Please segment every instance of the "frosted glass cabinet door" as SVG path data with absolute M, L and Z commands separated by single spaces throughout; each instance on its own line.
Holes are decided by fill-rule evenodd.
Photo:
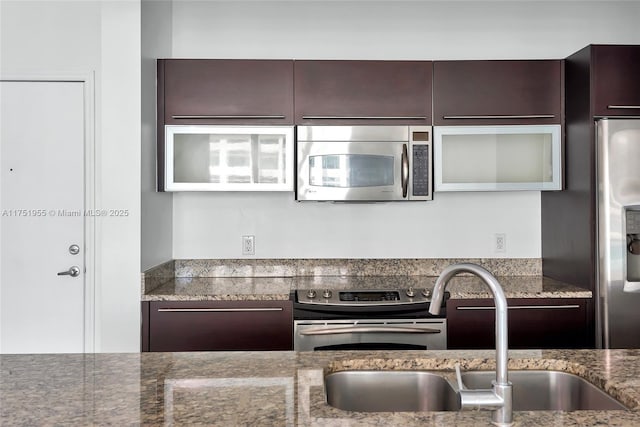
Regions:
M 468 127 L 464 126 L 434 127 L 435 151 L 434 155 L 435 191 L 489 191 L 512 190 L 561 190 L 562 184 L 560 125 L 531 125 L 525 126 Z
M 171 191 L 293 191 L 293 127 L 236 127 L 214 126 L 166 126 L 166 157 L 165 174 L 166 190 Z

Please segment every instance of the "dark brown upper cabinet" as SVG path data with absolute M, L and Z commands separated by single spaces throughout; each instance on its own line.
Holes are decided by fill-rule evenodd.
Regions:
M 206 59 L 158 59 L 157 67 L 157 191 L 165 191 L 165 125 L 289 125 L 293 125 L 293 60 L 228 60 Z
M 289 125 L 293 124 L 293 60 L 223 60 L 201 59 L 158 59 L 158 105 L 163 111 L 158 114 L 165 124 L 198 124 L 253 125 L 270 124 Z
M 591 55 L 592 110 L 594 116 L 602 117 L 619 116 L 640 116 L 640 45 L 593 45 L 585 48 Z
M 303 60 L 295 62 L 295 123 L 302 125 L 345 124 L 356 125 L 379 124 L 405 124 L 428 125 L 432 124 L 431 104 L 432 61 L 359 61 Z
M 471 60 L 467 61 L 434 61 L 434 81 L 433 92 L 434 114 L 434 125 L 479 125 L 542 124 L 561 124 L 563 119 L 563 73 L 561 60 Z

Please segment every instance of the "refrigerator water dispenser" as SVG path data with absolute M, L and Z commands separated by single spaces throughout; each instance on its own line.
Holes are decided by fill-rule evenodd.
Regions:
M 640 207 L 628 208 L 626 210 L 626 242 L 627 246 L 626 257 L 626 280 L 629 282 L 640 282 Z

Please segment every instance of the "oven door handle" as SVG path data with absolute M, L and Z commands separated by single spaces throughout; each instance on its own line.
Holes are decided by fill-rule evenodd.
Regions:
M 409 167 L 408 150 L 407 144 L 403 144 L 401 164 L 401 173 L 402 197 L 406 199 L 408 191 L 409 171 Z
M 333 328 L 319 327 L 306 329 L 299 332 L 300 335 L 328 335 L 354 333 L 405 333 L 428 334 L 437 334 L 443 332 L 439 329 L 412 327 L 402 327 L 384 326 L 364 327 L 357 326 L 353 327 L 343 327 Z

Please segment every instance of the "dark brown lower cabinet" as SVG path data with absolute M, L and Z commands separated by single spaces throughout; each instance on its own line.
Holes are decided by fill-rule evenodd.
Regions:
M 154 301 L 143 302 L 142 351 L 226 351 L 293 350 L 292 328 L 292 303 L 288 301 Z
M 508 299 L 508 345 L 510 349 L 594 348 L 594 334 L 591 305 L 591 299 Z M 493 299 L 449 299 L 447 303 L 447 345 L 449 349 L 495 349 L 495 311 Z

